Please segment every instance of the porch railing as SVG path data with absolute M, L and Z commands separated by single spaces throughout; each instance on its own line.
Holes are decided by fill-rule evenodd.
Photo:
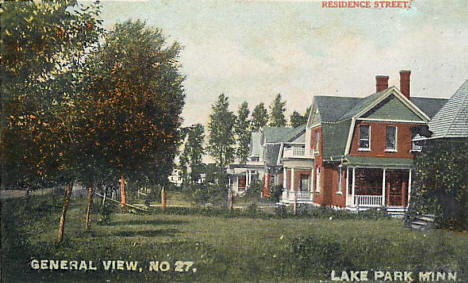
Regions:
M 357 206 L 378 207 L 382 206 L 382 196 L 376 195 L 355 195 L 354 198 L 354 204 Z
M 296 193 L 297 195 L 297 201 L 311 201 L 311 193 L 306 191 L 298 191 L 296 192 L 292 191 L 288 191 L 286 190 L 282 192 L 282 200 L 285 201 L 294 202 L 295 196 Z

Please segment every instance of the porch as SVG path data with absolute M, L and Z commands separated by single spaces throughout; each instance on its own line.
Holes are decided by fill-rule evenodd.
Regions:
M 411 169 L 403 169 L 348 167 L 346 170 L 346 207 L 351 208 L 378 208 L 376 207 L 407 208 L 411 192 L 411 183 L 412 173 Z
M 282 203 L 286 204 L 295 203 L 293 202 L 302 203 L 312 203 L 312 193 L 311 193 L 307 191 L 292 191 L 286 190 L 282 192 L 281 201 Z

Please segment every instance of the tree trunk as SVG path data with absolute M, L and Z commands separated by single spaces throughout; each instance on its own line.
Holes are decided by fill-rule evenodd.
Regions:
M 232 190 L 230 190 L 229 206 L 230 211 L 233 211 L 234 198 L 234 194 Z
M 121 204 L 122 212 L 125 213 L 126 211 L 126 206 L 125 189 L 125 180 L 123 176 L 124 175 L 121 175 L 120 182 L 121 200 Z
M 63 239 L 65 223 L 66 215 L 69 203 L 70 197 L 72 192 L 73 182 L 72 182 L 65 186 L 65 196 L 62 211 L 62 215 L 61 215 L 59 228 L 57 242 L 59 244 L 61 243 Z
M 107 195 L 107 188 L 105 188 L 103 192 L 104 192 L 103 195 L 102 205 L 100 206 L 104 207 Z
M 90 213 L 92 201 L 93 189 L 94 188 L 90 187 L 88 189 L 88 200 L 86 216 L 85 225 L 85 230 L 88 231 L 89 229 L 89 225 Z
M 164 186 L 161 191 L 161 198 L 162 212 L 165 213 L 166 209 L 166 192 Z
M 294 191 L 294 215 L 297 215 L 297 191 Z

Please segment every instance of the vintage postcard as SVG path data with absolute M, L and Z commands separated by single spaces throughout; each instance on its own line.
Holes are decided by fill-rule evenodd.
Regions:
M 0 134 L 1 282 L 439 282 L 468 282 L 468 3 L 463 0 L 341 1 L 301 0 L 162 0 L 36 1 L 0 1 L 1 35 L 1 130 Z

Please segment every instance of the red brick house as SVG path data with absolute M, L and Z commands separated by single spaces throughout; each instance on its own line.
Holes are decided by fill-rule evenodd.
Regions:
M 388 76 L 376 76 L 376 93 L 363 98 L 327 96 L 315 96 L 306 128 L 304 153 L 310 161 L 309 185 L 307 189 L 310 194 L 310 203 L 354 210 L 376 207 L 386 207 L 397 210 L 405 210 L 409 200 L 414 152 L 412 140 L 416 128 L 427 125 L 432 116 L 446 103 L 446 99 L 410 97 L 410 71 L 400 71 L 400 89 L 394 86 L 388 87 Z M 301 191 L 298 185 L 286 187 L 289 192 Z

